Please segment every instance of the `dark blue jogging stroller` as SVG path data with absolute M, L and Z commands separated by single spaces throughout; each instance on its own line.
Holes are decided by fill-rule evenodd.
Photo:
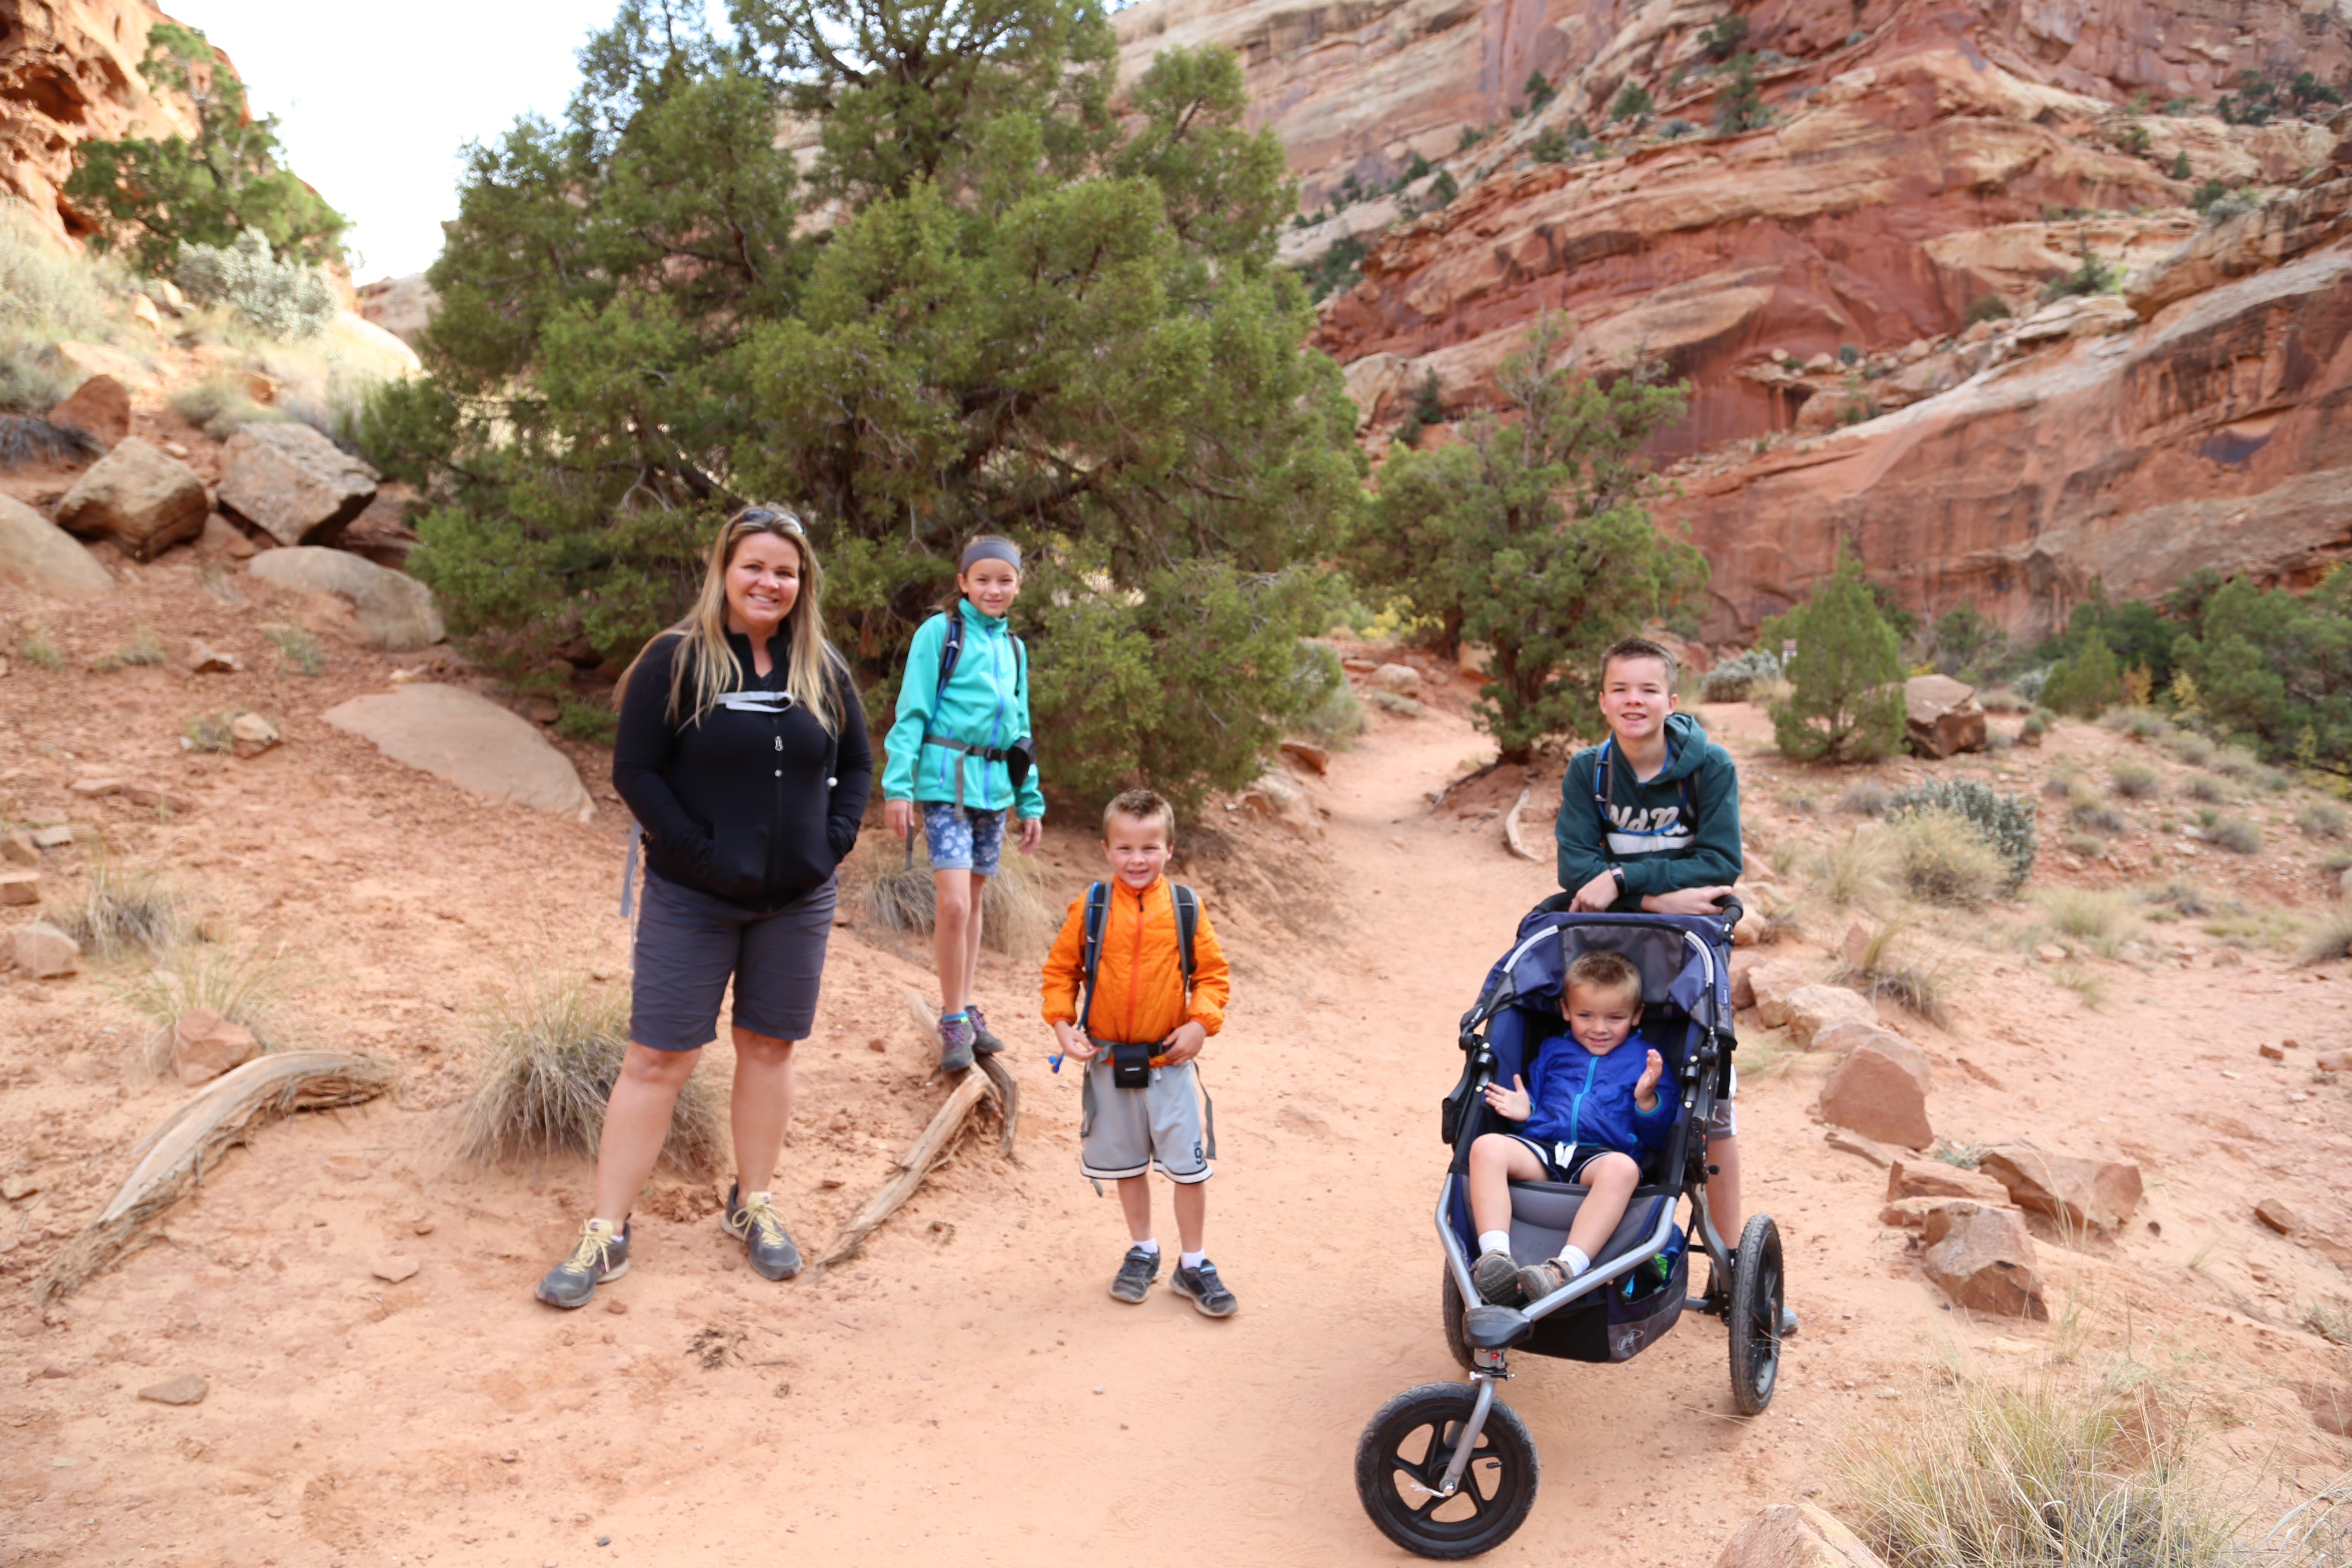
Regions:
M 1513 1535 L 1532 1508 L 1539 1465 L 1525 1424 L 1496 1394 L 1510 1351 L 1590 1363 L 1625 1362 L 1664 1336 L 1688 1310 L 1727 1321 L 1733 1399 L 1742 1414 L 1759 1414 L 1771 1400 L 1779 1364 L 1783 1283 L 1780 1238 L 1770 1215 L 1752 1215 L 1733 1251 L 1717 1232 L 1706 1208 L 1706 1129 L 1727 1079 L 1733 1044 L 1727 961 L 1739 907 L 1730 900 L 1720 917 L 1569 913 L 1565 893 L 1531 910 L 1459 1026 L 1465 1067 L 1443 1108 L 1442 1134 L 1454 1152 L 1434 1213 L 1445 1258 L 1440 1301 L 1444 1336 L 1469 1382 L 1424 1384 L 1388 1401 L 1362 1432 L 1355 1461 L 1359 1497 L 1375 1525 L 1394 1542 L 1424 1557 L 1459 1559 L 1486 1552 Z M 1485 1102 L 1485 1087 L 1524 1074 L 1536 1046 L 1560 1030 L 1559 987 L 1567 964 L 1593 948 L 1619 952 L 1639 969 L 1644 989 L 1641 1034 L 1666 1058 L 1680 1096 L 1677 1116 L 1664 1150 L 1647 1163 L 1623 1218 L 1582 1277 L 1522 1309 L 1481 1303 L 1470 1273 L 1476 1240 L 1467 1202 L 1468 1150 L 1479 1133 L 1507 1129 Z M 1580 1184 L 1512 1182 L 1512 1252 L 1524 1264 L 1558 1254 L 1588 1189 Z M 1708 1293 L 1688 1297 L 1689 1252 L 1696 1244 L 1711 1262 Z

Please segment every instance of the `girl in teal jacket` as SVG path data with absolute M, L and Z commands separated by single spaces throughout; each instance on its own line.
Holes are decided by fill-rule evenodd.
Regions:
M 981 900 L 986 879 L 998 873 L 1007 809 L 1018 816 L 1020 850 L 1033 853 L 1041 837 L 1044 804 L 1032 751 L 1027 653 L 1005 620 L 1021 587 L 1021 552 L 1009 540 L 983 535 L 969 543 L 961 558 L 955 599 L 916 631 L 901 680 L 894 720 L 886 742 L 886 823 L 893 836 L 908 840 L 920 814 L 935 882 L 935 953 L 941 987 L 941 1067 L 951 1071 L 971 1068 L 975 1052 L 1003 1049 L 972 996 L 982 931 Z

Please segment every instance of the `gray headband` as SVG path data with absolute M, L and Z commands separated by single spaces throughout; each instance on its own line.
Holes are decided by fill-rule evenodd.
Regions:
M 976 540 L 967 546 L 961 555 L 959 572 L 966 571 L 982 560 L 994 560 L 1009 564 L 1017 574 L 1023 569 L 1021 553 L 1018 547 L 1007 541 L 989 539 Z

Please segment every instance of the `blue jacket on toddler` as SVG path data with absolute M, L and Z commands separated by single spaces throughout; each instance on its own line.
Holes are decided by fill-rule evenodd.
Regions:
M 1645 1114 L 1637 1108 L 1634 1090 L 1652 1047 L 1637 1032 L 1606 1055 L 1594 1055 L 1568 1035 L 1546 1039 L 1538 1049 L 1528 1079 L 1532 1111 L 1519 1131 L 1523 1136 L 1547 1145 L 1564 1144 L 1618 1151 L 1637 1159 L 1664 1147 L 1675 1118 L 1678 1096 L 1671 1066 L 1660 1075 L 1655 1110 Z

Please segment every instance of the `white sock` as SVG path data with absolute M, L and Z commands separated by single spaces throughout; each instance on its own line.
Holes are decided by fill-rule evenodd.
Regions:
M 1479 1243 L 1482 1253 L 1499 1252 L 1508 1255 L 1511 1250 L 1508 1231 L 1491 1231 L 1480 1233 Z
M 1180 1251 L 1180 1268 L 1197 1270 L 1206 1261 L 1204 1250 L 1189 1252 Z
M 1580 1249 L 1570 1246 L 1564 1248 L 1558 1259 L 1567 1270 L 1570 1279 L 1574 1279 L 1591 1268 L 1591 1259 Z
M 1157 1257 L 1160 1248 L 1156 1239 L 1148 1239 L 1132 1244 L 1135 1247 L 1143 1251 L 1149 1256 Z

